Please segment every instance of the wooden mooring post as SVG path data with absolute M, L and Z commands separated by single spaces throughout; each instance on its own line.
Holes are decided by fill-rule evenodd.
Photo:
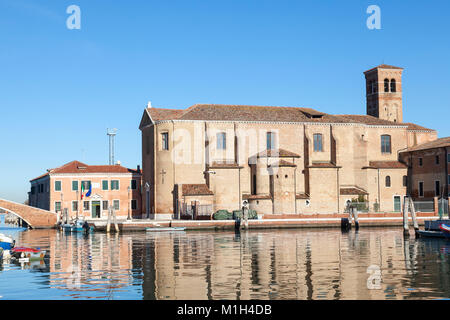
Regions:
M 409 237 L 409 222 L 408 220 L 409 212 L 411 213 L 411 217 L 412 219 L 415 232 L 415 234 L 417 237 L 419 228 L 418 223 L 416 217 L 415 206 L 410 196 L 406 197 L 405 198 L 403 206 L 403 232 L 405 237 Z
M 110 231 L 111 221 L 112 219 L 115 226 L 115 231 L 118 232 L 119 232 L 119 228 L 117 223 L 116 214 L 116 213 L 113 207 L 109 207 L 108 212 L 107 226 L 106 230 L 108 234 Z

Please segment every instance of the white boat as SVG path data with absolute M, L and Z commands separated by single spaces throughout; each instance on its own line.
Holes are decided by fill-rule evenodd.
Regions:
M 146 228 L 146 231 L 149 232 L 164 232 L 181 231 L 185 231 L 186 229 L 186 227 L 154 227 L 152 228 Z
M 0 234 L 0 247 L 4 249 L 5 250 L 9 250 L 13 248 L 15 244 L 15 242 L 12 238 L 7 236 L 3 234 Z

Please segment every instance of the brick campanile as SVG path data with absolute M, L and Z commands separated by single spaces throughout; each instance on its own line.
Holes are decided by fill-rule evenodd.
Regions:
M 402 102 L 402 76 L 403 68 L 383 64 L 364 72 L 366 80 L 366 88 L 367 114 L 378 118 L 395 122 L 402 123 L 403 119 Z

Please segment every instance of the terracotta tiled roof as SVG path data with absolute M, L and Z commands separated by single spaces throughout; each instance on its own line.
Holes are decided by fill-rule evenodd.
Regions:
M 43 178 L 49 175 L 48 171 L 47 173 L 41 175 L 31 180 L 30 181 L 30 182 L 33 181 Z
M 184 196 L 203 195 L 213 195 L 214 193 L 210 190 L 206 184 L 183 184 L 182 187 L 182 195 Z
M 430 149 L 438 148 L 443 147 L 450 147 L 450 137 L 445 137 L 432 141 L 428 142 L 409 148 L 406 152 L 423 150 Z
M 174 109 L 153 108 L 147 108 L 148 111 L 153 121 L 157 121 L 168 120 L 177 119 L 183 114 L 184 110 Z
M 280 148 L 281 149 L 267 150 L 263 151 L 258 154 L 257 155 L 258 158 L 272 157 L 279 158 L 287 157 L 290 158 L 300 158 L 301 156 L 297 154 Z
M 364 190 L 360 188 L 356 187 L 349 187 L 347 188 L 341 188 L 340 191 L 340 195 L 368 195 L 368 193 Z
M 367 115 L 335 115 L 336 117 L 340 117 L 345 121 L 343 122 L 354 123 L 360 123 L 370 125 L 382 125 L 393 126 L 391 125 L 399 126 L 406 125 L 402 123 L 398 123 L 378 118 L 373 116 Z
M 279 160 L 273 163 L 269 164 L 269 167 L 296 167 L 296 164 L 283 160 Z
M 407 168 L 407 165 L 398 161 L 370 161 L 368 167 L 363 167 L 366 168 L 385 169 L 403 169 Z
M 54 169 L 50 169 L 49 172 L 30 181 L 33 181 L 43 177 L 49 174 L 72 174 L 95 173 L 106 173 L 104 174 L 113 173 L 141 173 L 138 171 L 133 169 L 129 169 L 119 165 L 89 165 L 82 163 L 78 161 L 72 161 L 60 167 Z
M 336 164 L 329 162 L 314 162 L 310 165 L 306 167 L 311 168 L 341 168 L 340 166 L 336 166 Z
M 244 194 L 242 196 L 243 200 L 258 200 L 271 199 L 271 196 L 267 194 L 258 195 L 254 195 Z
M 394 66 L 390 65 L 382 64 L 378 66 L 370 69 L 364 72 L 365 73 L 367 73 L 374 70 L 379 68 L 382 69 L 399 69 L 403 70 L 404 68 Z
M 343 121 L 332 115 L 320 112 L 310 108 L 290 107 L 260 106 L 236 105 L 204 104 L 196 104 L 184 110 L 149 108 L 147 109 L 154 121 L 163 120 L 195 120 L 218 121 L 257 121 L 280 122 L 322 122 L 326 123 Z
M 232 162 L 234 163 L 227 162 L 213 161 L 212 165 L 208 167 L 214 169 L 214 168 L 231 169 L 238 168 L 242 168 L 242 166 L 240 166 L 236 163 Z
M 408 126 L 408 130 L 412 130 L 429 131 L 436 131 L 433 129 L 425 128 L 425 127 L 412 123 L 403 123 L 403 124 Z
M 260 106 L 238 105 L 203 104 L 196 104 L 185 110 L 178 109 L 146 108 L 154 121 L 173 120 L 194 120 L 217 121 L 256 121 L 279 122 L 308 122 L 331 123 L 359 123 L 369 125 L 407 126 L 409 130 L 431 130 L 411 123 L 398 123 L 367 115 L 334 115 L 323 113 L 311 108 L 293 107 Z

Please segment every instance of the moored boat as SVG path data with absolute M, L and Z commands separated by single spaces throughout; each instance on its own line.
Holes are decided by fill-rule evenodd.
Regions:
M 419 237 L 435 238 L 449 238 L 450 240 L 450 220 L 432 220 L 428 221 L 425 221 L 425 230 L 417 230 L 417 233 Z
M 441 224 L 440 226 L 439 224 L 439 229 L 441 230 L 444 237 L 449 238 L 450 238 L 450 226 L 445 224 Z
M 37 260 L 44 259 L 46 252 L 46 251 L 39 248 L 33 249 L 35 248 L 20 247 L 16 247 L 11 250 L 11 256 L 15 258 L 16 259 L 28 258 L 30 260 Z
M 185 231 L 186 229 L 186 227 L 155 227 L 153 228 L 146 228 L 146 231 L 149 232 L 162 232 L 179 231 Z
M 80 219 L 79 220 L 75 220 L 73 223 L 66 224 L 62 224 L 61 227 L 64 231 L 69 232 L 91 232 L 94 230 L 93 226 L 90 226 L 88 222 L 84 220 Z
M 5 250 L 9 250 L 13 248 L 15 244 L 15 242 L 12 238 L 7 236 L 3 234 L 0 234 L 0 247 L 4 249 Z

